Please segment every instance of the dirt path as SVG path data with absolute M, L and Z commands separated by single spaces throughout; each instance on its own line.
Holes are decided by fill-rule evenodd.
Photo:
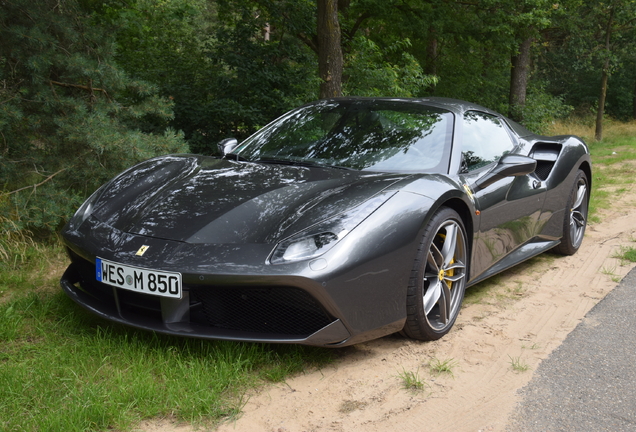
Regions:
M 266 387 L 251 395 L 240 418 L 217 427 L 217 432 L 383 431 L 410 430 L 472 432 L 505 430 L 508 417 L 518 401 L 517 390 L 528 383 L 540 362 L 561 343 L 590 309 L 612 289 L 633 266 L 612 257 L 624 246 L 632 245 L 636 235 L 636 190 L 622 191 L 616 208 L 601 215 L 603 222 L 589 225 L 583 245 L 576 255 L 567 258 L 545 254 L 473 288 L 453 330 L 442 340 L 430 343 L 418 343 L 397 335 L 339 350 L 340 359 L 322 370 L 311 371 L 280 384 Z M 403 371 L 417 373 L 425 388 L 418 391 L 405 390 L 400 375 Z M 452 373 L 435 374 L 429 366 L 437 361 L 452 363 Z M 189 429 L 163 424 L 161 430 L 185 431 Z M 526 371 L 515 371 L 513 364 L 529 367 Z

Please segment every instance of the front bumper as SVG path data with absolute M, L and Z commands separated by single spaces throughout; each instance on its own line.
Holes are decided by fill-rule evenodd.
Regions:
M 180 299 L 163 298 L 129 291 L 103 284 L 93 279 L 94 269 L 88 261 L 75 257 L 74 261 L 67 269 L 61 279 L 61 287 L 74 301 L 93 313 L 112 321 L 143 329 L 167 334 L 210 339 L 278 343 L 294 343 L 321 346 L 344 344 L 351 335 L 340 320 L 331 316 L 307 293 L 299 288 L 287 286 L 260 286 L 230 287 L 184 286 L 184 296 Z

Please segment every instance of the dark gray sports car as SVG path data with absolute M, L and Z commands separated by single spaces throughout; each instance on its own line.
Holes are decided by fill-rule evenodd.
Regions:
M 80 305 L 107 319 L 158 332 L 202 338 L 304 344 L 340 347 L 399 332 L 416 339 L 436 340 L 448 332 L 455 322 L 467 287 L 547 250 L 570 255 L 578 250 L 585 231 L 592 175 L 588 148 L 574 136 L 540 137 L 498 114 L 480 106 L 452 99 L 382 99 L 346 98 L 314 102 L 287 113 L 240 144 L 228 138 L 219 144 L 223 157 L 182 154 L 154 158 L 129 169 L 96 191 L 69 221 L 62 234 L 72 262 L 60 281 L 65 292 Z

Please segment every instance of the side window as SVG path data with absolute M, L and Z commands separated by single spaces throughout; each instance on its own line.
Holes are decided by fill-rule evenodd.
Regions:
M 497 117 L 484 113 L 476 111 L 470 111 L 465 113 L 464 118 L 462 155 L 464 159 L 464 167 L 469 171 L 475 170 L 498 160 L 499 158 L 513 149 L 514 145 L 509 135 L 501 121 Z

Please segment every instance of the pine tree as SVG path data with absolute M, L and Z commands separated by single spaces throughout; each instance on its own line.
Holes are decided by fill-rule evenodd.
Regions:
M 155 87 L 146 82 L 130 79 L 114 61 L 116 29 L 105 24 L 93 6 L 101 8 L 102 2 L 67 0 L 4 0 L 0 12 L 0 229 L 40 229 L 50 233 L 61 225 L 88 194 L 117 173 L 138 161 L 160 154 L 187 151 L 182 137 L 165 126 L 173 114 L 170 99 L 158 97 Z

